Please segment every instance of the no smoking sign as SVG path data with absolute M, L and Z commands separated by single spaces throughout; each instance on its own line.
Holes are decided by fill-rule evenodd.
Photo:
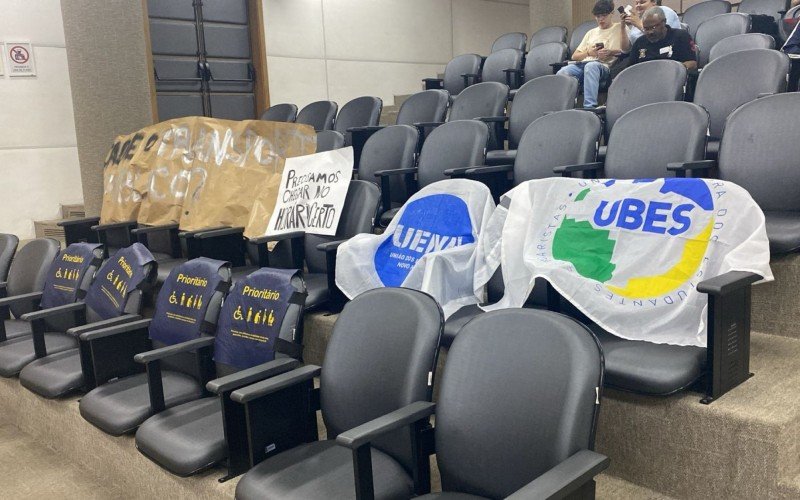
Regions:
M 33 54 L 33 49 L 30 43 L 24 42 L 7 42 L 5 48 L 5 56 L 8 67 L 8 72 L 10 77 L 19 77 L 36 76 L 36 71 Z

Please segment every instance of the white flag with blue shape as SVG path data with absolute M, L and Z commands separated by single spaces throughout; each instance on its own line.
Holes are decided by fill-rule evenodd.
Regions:
M 769 265 L 770 255 L 763 213 L 746 190 L 732 183 L 716 180 L 681 178 L 626 180 L 596 180 L 553 178 L 526 182 L 509 191 L 481 235 L 478 254 L 484 266 L 476 269 L 475 285 L 478 290 L 501 264 L 506 293 L 500 301 L 483 309 L 490 310 L 522 306 L 533 288 L 536 276 L 544 278 L 569 301 L 605 330 L 622 338 L 678 345 L 706 346 L 707 296 L 695 290 L 698 282 L 732 271 L 746 271 L 758 274 L 768 281 L 773 279 Z
M 398 212 L 382 235 L 360 234 L 350 239 L 339 247 L 337 254 L 336 283 L 345 295 L 351 299 L 363 292 L 375 288 L 400 286 L 424 291 L 434 297 L 442 307 L 446 317 L 465 305 L 479 303 L 483 292 L 474 293 L 473 277 L 476 264 L 476 243 L 481 232 L 495 208 L 489 189 L 481 183 L 464 179 L 452 179 L 437 182 L 427 186 L 411 197 Z

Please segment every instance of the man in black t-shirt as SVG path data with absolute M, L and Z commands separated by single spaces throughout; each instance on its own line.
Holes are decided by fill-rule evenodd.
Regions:
M 689 71 L 697 68 L 696 46 L 686 30 L 676 30 L 667 25 L 664 11 L 659 7 L 654 7 L 645 12 L 642 21 L 644 36 L 639 37 L 632 46 L 630 52 L 630 65 L 645 61 L 661 59 L 670 59 L 678 61 L 684 64 Z

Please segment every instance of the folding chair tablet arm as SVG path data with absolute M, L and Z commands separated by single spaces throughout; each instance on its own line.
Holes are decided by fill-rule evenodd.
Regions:
M 96 322 L 78 326 L 68 329 L 66 333 L 79 338 L 82 334 L 96 330 L 121 325 L 141 320 L 143 318 L 138 314 L 125 314 L 118 317 L 103 320 Z
M 186 243 L 187 258 L 192 259 L 200 257 L 207 257 L 230 262 L 233 267 L 245 266 L 245 256 L 244 242 L 242 235 L 244 228 L 240 227 L 219 226 L 188 232 L 183 232 L 179 235 Z
M 424 86 L 424 90 L 439 89 L 443 89 L 444 80 L 437 78 L 426 78 L 422 80 Z
M 306 382 L 313 380 L 313 378 L 319 376 L 321 372 L 321 367 L 314 365 L 305 365 L 291 371 L 275 376 L 271 378 L 234 391 L 231 395 L 231 400 L 238 403 L 243 404 L 250 403 L 256 400 L 270 395 L 287 388 Z
M 489 124 L 504 123 L 509 120 L 509 116 L 489 116 L 487 117 L 476 117 L 473 119 Z
M 226 227 L 228 228 L 223 228 L 199 231 L 194 234 L 194 238 L 199 239 L 207 239 L 225 236 L 236 235 L 242 235 L 244 231 L 244 227 Z
M 554 173 L 560 174 L 564 177 L 571 177 L 571 174 L 577 172 L 588 172 L 596 178 L 598 169 L 599 171 L 603 166 L 603 162 L 594 162 L 592 163 L 563 166 L 558 166 L 553 169 Z
M 222 377 L 209 381 L 206 385 L 206 389 L 210 392 L 218 395 L 238 389 L 295 369 L 301 366 L 300 361 L 290 358 L 280 358 Z
M 148 318 L 146 319 L 142 319 L 106 328 L 92 330 L 80 334 L 80 340 L 83 341 L 89 342 L 105 338 L 123 335 L 144 330 L 145 332 L 147 330 L 152 320 Z
M 80 348 L 81 364 L 85 382 L 88 389 L 104 384 L 113 379 L 132 375 L 142 371 L 140 365 L 132 360 L 136 354 L 150 350 L 152 346 L 148 329 L 151 319 L 143 319 L 122 324 L 80 333 Z
M 86 323 L 86 305 L 82 302 L 77 302 L 28 313 L 26 313 L 19 318 L 30 323 L 33 341 L 35 355 L 37 359 L 47 356 L 44 333 L 46 328 L 44 320 L 48 318 L 63 316 L 69 314 L 73 315 L 73 325 L 78 326 Z
M 138 224 L 135 220 L 130 221 L 126 221 L 115 223 L 97 224 L 92 226 L 91 229 L 95 231 L 100 231 L 116 229 L 129 228 L 132 230 L 136 228 Z
M 329 307 L 333 313 L 340 312 L 344 305 L 346 298 L 336 284 L 336 259 L 338 247 L 347 240 L 338 240 L 317 244 L 317 250 L 325 252 L 326 257 L 327 279 L 327 283 L 329 294 Z
M 142 235 L 154 233 L 164 231 L 170 231 L 174 230 L 177 231 L 179 227 L 178 223 L 171 223 L 173 224 L 168 224 L 152 226 L 140 226 L 131 230 L 132 234 L 137 235 Z
M 484 166 L 471 167 L 464 170 L 463 175 L 468 178 L 473 177 L 479 177 L 485 175 L 491 175 L 512 172 L 514 165 L 512 164 L 504 164 L 506 165 Z
M 716 168 L 716 160 L 697 160 L 699 161 L 683 162 L 678 162 L 668 163 L 667 168 L 668 171 L 674 172 L 676 177 L 686 177 L 686 172 L 688 171 L 692 172 L 696 170 L 702 171 L 704 177 L 708 175 L 712 169 Z
M 57 225 L 64 228 L 65 238 L 66 245 L 83 241 L 99 243 L 98 235 L 91 228 L 99 223 L 100 217 L 85 217 L 78 219 L 68 219 L 57 222 Z
M 131 234 L 135 237 L 138 242 L 148 246 L 148 237 L 152 234 L 167 232 L 169 234 L 170 242 L 170 255 L 174 258 L 180 258 L 182 254 L 180 241 L 179 226 L 176 222 L 175 223 L 160 225 L 152 226 L 141 226 L 131 230 Z
M 133 359 L 137 363 L 144 364 L 146 369 L 151 411 L 158 413 L 165 409 L 165 402 L 160 360 L 186 352 L 196 352 L 196 358 L 201 379 L 201 386 L 205 387 L 205 383 L 213 369 L 211 360 L 214 338 L 209 335 L 184 342 L 136 354 Z
M 57 223 L 58 226 L 63 227 L 86 226 L 90 227 L 98 225 L 101 218 L 96 216 L 94 217 L 88 217 L 62 220 Z
M 551 499 L 564 498 L 592 482 L 594 477 L 608 467 L 611 459 L 603 455 L 590 450 L 581 450 L 549 470 L 514 493 L 507 498 L 511 500 L 542 499 Z
M 10 310 L 9 305 L 17 303 L 30 303 L 37 306 L 42 297 L 43 293 L 40 291 L 17 295 L 5 298 L 7 282 L 0 282 L 0 293 L 3 297 L 0 300 L 0 342 L 7 340 L 4 320 L 10 319 Z

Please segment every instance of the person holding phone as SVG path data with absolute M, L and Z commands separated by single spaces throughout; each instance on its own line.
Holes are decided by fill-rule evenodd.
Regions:
M 662 0 L 634 0 L 634 5 L 632 9 L 627 9 L 622 6 L 621 19 L 623 24 L 628 27 L 628 35 L 621 42 L 621 48 L 623 52 L 628 53 L 632 45 L 644 34 L 643 27 L 643 18 L 646 11 L 655 7 L 661 7 L 666 19 L 666 25 L 674 29 L 683 29 L 679 17 L 675 11 L 668 7 L 662 5 Z
M 624 25 L 613 21 L 614 4 L 609 0 L 598 0 L 594 5 L 592 13 L 599 26 L 587 32 L 580 44 L 572 55 L 572 60 L 578 64 L 569 64 L 559 70 L 558 74 L 574 77 L 583 83 L 584 107 L 591 108 L 596 107 L 600 84 L 609 77 L 609 66 L 621 52 L 621 39 L 628 36 Z

